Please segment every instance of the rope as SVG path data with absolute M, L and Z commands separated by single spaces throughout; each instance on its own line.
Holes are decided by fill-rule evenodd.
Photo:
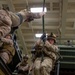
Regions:
M 43 33 L 45 33 L 44 21 L 44 16 L 43 14 L 42 19 L 43 29 Z M 44 13 L 45 1 L 45 0 L 43 0 L 43 11 Z
M 43 35 L 45 33 L 45 29 L 44 18 L 44 14 L 42 17 L 42 23 L 43 31 Z M 42 54 L 41 63 L 43 60 L 44 56 L 43 52 L 45 41 L 43 39 L 43 43 Z M 45 0 L 43 0 L 43 11 L 44 13 L 45 1 Z

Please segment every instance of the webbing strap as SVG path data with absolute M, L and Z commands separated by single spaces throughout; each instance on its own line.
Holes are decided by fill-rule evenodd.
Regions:
M 20 25 L 23 21 L 23 17 L 20 13 L 16 13 L 16 14 L 20 19 Z

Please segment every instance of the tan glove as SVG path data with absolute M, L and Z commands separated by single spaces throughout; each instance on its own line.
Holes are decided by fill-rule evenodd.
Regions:
M 43 12 L 41 13 L 34 13 L 28 12 L 27 17 L 26 15 L 26 20 L 25 21 L 29 22 L 35 19 L 37 19 L 41 18 L 44 14 Z
M 38 13 L 33 13 L 29 11 L 28 12 L 25 8 L 23 11 L 22 9 L 19 13 L 22 15 L 25 22 L 29 22 L 35 19 L 41 18 L 45 13 L 44 12 Z

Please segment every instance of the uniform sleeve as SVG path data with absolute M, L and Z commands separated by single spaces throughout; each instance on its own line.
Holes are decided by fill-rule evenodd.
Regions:
M 44 12 L 40 13 L 33 13 L 29 11 L 28 11 L 25 9 L 24 9 L 19 12 L 15 13 L 9 12 L 9 13 L 11 17 L 12 23 L 12 27 L 14 27 L 18 26 L 24 22 L 29 22 L 35 19 L 41 18 L 45 13 Z
M 20 16 L 19 18 L 18 13 L 9 12 L 11 13 L 9 13 L 11 18 L 12 23 L 12 27 L 16 27 L 20 25 L 21 23 L 20 24 L 21 20 L 20 22 Z
M 55 47 L 47 41 L 45 42 L 45 46 L 49 48 L 51 50 L 55 50 Z
M 25 21 L 29 22 L 35 19 L 41 18 L 45 13 L 44 12 L 40 13 L 33 13 L 29 11 L 28 12 L 25 8 L 24 10 L 22 10 L 19 12 L 17 13 L 20 13 L 22 15 L 23 19 L 23 21 Z
M 45 45 L 49 51 L 53 52 L 53 54 L 54 52 L 57 57 L 57 60 L 60 56 L 59 49 L 56 45 L 52 45 L 47 41 L 46 40 Z
M 5 43 L 13 45 L 13 41 L 11 39 L 1 38 L 1 41 Z
M 46 47 L 50 49 L 48 50 L 51 50 L 57 52 L 59 50 L 57 46 L 51 44 L 47 41 L 46 40 L 45 45 Z
M 11 18 L 10 17 L 8 13 L 9 13 L 7 10 L 7 12 L 4 10 L 0 10 L 0 20 L 5 24 L 9 26 L 13 25 L 12 24 Z

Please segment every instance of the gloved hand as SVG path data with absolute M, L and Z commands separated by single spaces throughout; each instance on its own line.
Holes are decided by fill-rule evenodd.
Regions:
M 45 33 L 39 38 L 44 41 L 46 40 L 46 33 Z
M 26 20 L 24 21 L 29 22 L 33 20 L 34 20 L 34 18 L 33 13 L 28 13 L 27 17 L 26 15 Z
M 27 17 L 26 15 L 26 20 L 24 21 L 28 22 L 32 21 L 32 20 L 41 18 L 45 13 L 44 12 L 40 13 L 36 13 L 28 12 Z

